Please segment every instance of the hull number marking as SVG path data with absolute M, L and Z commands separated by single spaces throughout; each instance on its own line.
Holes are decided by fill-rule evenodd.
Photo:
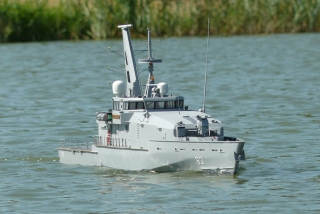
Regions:
M 196 160 L 198 165 L 204 165 L 205 164 L 202 158 L 203 157 L 195 157 L 195 161 Z

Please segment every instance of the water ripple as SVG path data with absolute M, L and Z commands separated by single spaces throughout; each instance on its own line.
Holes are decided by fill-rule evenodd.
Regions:
M 320 34 L 302 34 L 298 35 L 284 34 L 285 35 L 217 37 L 210 40 L 208 71 L 207 111 L 226 125 L 226 133 L 246 139 L 246 161 L 241 163 L 240 172 L 235 176 L 216 173 L 200 173 L 188 171 L 169 173 L 155 173 L 147 171 L 131 172 L 99 167 L 68 166 L 60 164 L 57 152 L 59 138 L 86 137 L 96 135 L 95 112 L 109 108 L 111 103 L 110 82 L 123 77 L 107 70 L 107 66 L 119 71 L 123 70 L 123 59 L 104 53 L 108 46 L 121 49 L 121 41 L 113 40 L 103 41 L 27 43 L 1 44 L 0 49 L 4 53 L 0 57 L 0 123 L 0 161 L 2 198 L 0 205 L 0 212 L 31 213 L 35 212 L 52 213 L 144 213 L 148 212 L 165 213 L 176 213 L 217 212 L 232 213 L 236 210 L 249 213 L 268 213 L 272 212 L 291 213 L 319 213 L 320 187 L 318 143 L 320 127 L 320 94 L 318 69 L 320 65 Z M 157 81 L 168 81 L 170 93 L 183 95 L 190 109 L 199 109 L 203 100 L 203 78 L 205 67 L 206 38 L 169 38 L 154 47 L 158 56 L 163 58 L 164 63 L 156 66 L 155 75 Z M 139 43 L 133 43 L 136 49 L 145 48 Z M 147 79 L 146 73 L 142 72 L 141 80 Z

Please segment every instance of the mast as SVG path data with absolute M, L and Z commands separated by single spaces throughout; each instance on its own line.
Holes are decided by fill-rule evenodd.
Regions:
M 207 42 L 206 57 L 206 64 L 205 77 L 204 92 L 204 99 L 202 111 L 205 113 L 205 109 L 206 97 L 206 90 L 207 78 L 208 62 L 208 54 L 209 38 L 209 33 L 210 31 L 209 26 L 210 28 L 209 17 L 208 19 L 208 29 Z
M 119 25 L 118 28 L 121 28 L 123 37 L 124 53 L 125 63 L 127 87 L 126 92 L 127 96 L 132 97 L 141 96 L 141 92 L 139 79 L 138 79 L 135 60 L 130 37 L 129 27 L 132 27 L 132 24 L 129 24 L 125 25 Z
M 148 29 L 148 41 L 147 39 L 148 45 L 148 58 L 146 59 L 139 59 L 139 63 L 149 63 L 148 68 L 149 76 L 147 82 L 145 91 L 144 96 L 147 97 L 151 97 L 152 92 L 152 88 L 153 88 L 155 83 L 153 74 L 154 66 L 153 68 L 153 63 L 158 63 L 162 62 L 162 59 L 155 59 L 153 58 L 152 49 L 151 44 L 152 46 L 151 37 L 151 36 L 149 28 Z

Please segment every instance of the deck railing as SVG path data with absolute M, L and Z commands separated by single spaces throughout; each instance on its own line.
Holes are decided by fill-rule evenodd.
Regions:
M 128 144 L 127 139 L 121 138 L 104 138 L 97 136 L 92 136 L 94 137 L 80 138 L 79 138 L 59 139 L 59 144 L 60 148 L 79 149 L 86 149 L 90 150 L 92 145 L 103 146 L 125 147 L 128 147 Z
M 102 146 L 106 146 L 121 147 L 128 147 L 128 139 L 124 138 L 120 138 L 114 137 L 116 138 L 110 137 L 105 137 L 107 138 L 96 136 L 94 138 L 94 145 Z
M 59 144 L 60 148 L 66 148 L 83 149 L 90 149 L 92 144 L 95 143 L 96 137 L 89 137 L 85 138 L 81 138 L 83 139 L 78 138 L 60 139 L 59 140 Z

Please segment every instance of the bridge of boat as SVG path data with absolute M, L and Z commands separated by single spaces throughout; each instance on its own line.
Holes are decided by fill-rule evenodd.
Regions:
M 119 111 L 126 110 L 147 109 L 145 110 L 156 109 L 169 109 L 173 110 L 184 109 L 184 97 L 180 96 L 168 96 L 164 97 L 147 98 L 141 97 L 114 97 L 113 100 L 113 110 Z

